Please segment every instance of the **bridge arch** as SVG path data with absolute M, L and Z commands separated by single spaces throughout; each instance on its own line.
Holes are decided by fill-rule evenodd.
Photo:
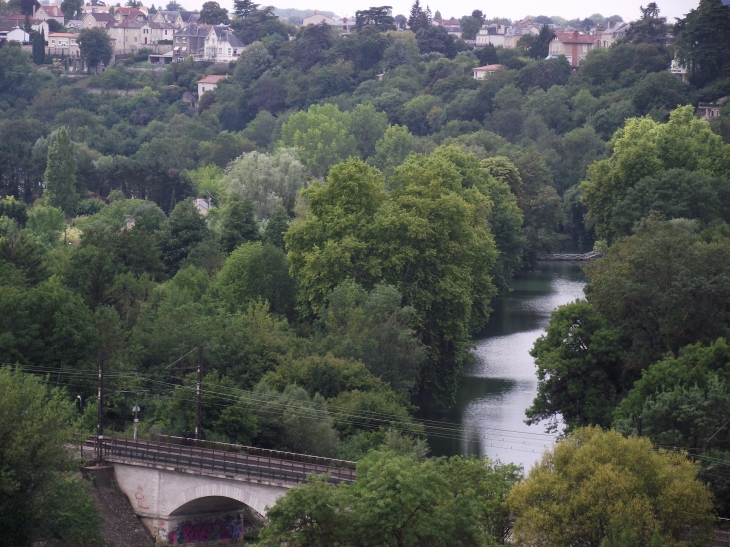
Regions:
M 267 502 L 243 488 L 227 484 L 223 484 L 211 482 L 197 485 L 175 494 L 174 497 L 169 497 L 165 500 L 166 512 L 170 516 L 184 511 L 183 505 L 190 504 L 202 498 L 227 498 L 244 504 L 252 509 L 261 515 L 265 515 Z

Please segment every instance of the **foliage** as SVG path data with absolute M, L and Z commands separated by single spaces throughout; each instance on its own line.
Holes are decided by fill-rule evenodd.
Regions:
M 661 47 L 665 47 L 667 40 L 667 30 L 666 17 L 659 17 L 660 10 L 655 2 L 651 2 L 644 9 L 643 5 L 640 9 L 642 14 L 640 20 L 630 22 L 624 38 L 628 42 L 637 44 L 646 43 Z
M 204 244 L 208 237 L 209 230 L 192 199 L 186 199 L 178 204 L 172 212 L 169 219 L 157 233 L 158 244 L 162 252 L 162 259 L 170 273 L 176 273 L 182 262 L 197 245 Z
M 222 222 L 223 226 L 221 234 L 221 243 L 225 252 L 230 253 L 240 245 L 246 242 L 259 240 L 260 236 L 258 226 L 255 219 L 253 202 L 249 199 L 241 199 L 240 196 L 234 196 L 224 209 Z
M 60 208 L 68 217 L 75 215 L 78 198 L 76 191 L 76 161 L 68 129 L 64 126 L 60 128 L 55 141 L 49 149 L 46 171 L 44 176 L 46 187 L 48 205 Z
M 201 9 L 199 21 L 204 24 L 218 25 L 225 24 L 229 22 L 227 9 L 221 7 L 218 2 L 213 1 L 209 1 L 204 3 Z
M 0 474 L 3 478 L 0 494 L 0 520 L 3 524 L 4 541 L 14 545 L 30 545 L 36 541 L 57 540 L 101 544 L 99 533 L 100 519 L 82 481 L 69 476 L 72 466 L 66 445 L 72 440 L 75 411 L 73 406 L 58 388 L 51 388 L 36 377 L 3 366 L 0 370 L 0 434 L 3 440 L 0 455 Z
M 99 64 L 108 65 L 113 55 L 113 47 L 109 36 L 104 29 L 96 27 L 88 29 L 83 29 L 78 33 L 77 42 L 81 55 L 85 60 L 90 69 L 98 69 Z
M 581 541 L 588 545 L 601 545 L 620 529 L 636 536 L 641 544 L 649 544 L 655 534 L 659 535 L 663 545 L 705 545 L 713 533 L 712 501 L 709 491 L 697 478 L 698 467 L 686 459 L 686 454 L 655 451 L 649 439 L 625 438 L 615 431 L 604 432 L 596 426 L 577 430 L 546 453 L 527 478 L 513 488 L 507 499 L 507 505 L 516 517 L 513 533 L 516 540 L 530 543 L 563 545 Z
M 270 244 L 248 242 L 237 247 L 226 260 L 215 281 L 215 288 L 222 302 L 232 309 L 242 309 L 257 298 L 269 302 L 271 312 L 293 318 L 296 288 L 295 281 L 288 275 L 289 265 L 284 251 Z

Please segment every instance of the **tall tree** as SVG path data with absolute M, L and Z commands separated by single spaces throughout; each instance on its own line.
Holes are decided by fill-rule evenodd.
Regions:
M 42 65 L 45 60 L 45 32 L 42 28 L 40 32 L 36 32 L 34 37 L 33 42 L 32 56 L 34 64 L 38 65 Z
M 645 7 L 641 6 L 640 9 L 642 14 L 639 20 L 631 22 L 625 36 L 625 41 L 637 44 L 646 43 L 661 47 L 665 47 L 667 43 L 667 30 L 666 17 L 659 17 L 660 10 L 658 6 L 655 2 L 651 2 Z
M 76 162 L 73 144 L 67 127 L 63 126 L 58 131 L 55 142 L 49 147 L 46 170 L 44 176 L 49 205 L 61 208 L 67 217 L 74 216 L 78 199 L 76 191 Z
M 675 41 L 676 59 L 685 65 L 689 71 L 691 82 L 698 87 L 727 74 L 730 60 L 730 6 L 724 5 L 721 0 L 701 0 L 698 7 L 690 11 L 685 18 L 678 20 L 675 26 Z
M 411 31 L 415 33 L 419 30 L 429 28 L 431 25 L 431 16 L 430 11 L 427 7 L 425 11 L 421 6 L 420 0 L 415 0 L 411 8 L 410 15 L 408 19 L 408 26 Z
M 83 0 L 64 0 L 61 4 L 61 11 L 63 12 L 65 21 L 80 19 L 82 12 Z
M 258 9 L 261 4 L 256 4 L 251 0 L 234 0 L 234 14 L 239 17 L 246 17 L 252 12 Z
M 249 198 L 243 199 L 240 195 L 235 194 L 233 199 L 227 205 L 224 213 L 223 228 L 221 235 L 221 243 L 225 251 L 229 253 L 243 243 L 250 241 L 258 241 L 260 237 L 258 226 L 255 218 L 253 201 Z
M 200 23 L 217 25 L 220 24 L 225 24 L 229 22 L 228 11 L 227 9 L 221 7 L 219 3 L 214 1 L 208 1 L 204 3 L 200 12 Z
M 81 55 L 84 59 L 89 69 L 97 69 L 100 64 L 108 65 L 112 57 L 114 52 L 111 39 L 104 29 L 97 27 L 89 29 L 83 29 L 79 32 L 77 40 Z
M 361 29 L 365 26 L 372 26 L 378 31 L 383 32 L 396 29 L 391 6 L 382 6 L 380 7 L 372 7 L 366 10 L 358 10 L 356 13 L 356 28 Z

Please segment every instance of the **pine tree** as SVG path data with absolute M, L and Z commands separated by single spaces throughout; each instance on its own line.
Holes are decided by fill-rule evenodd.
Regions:
M 76 162 L 73 143 L 67 126 L 62 126 L 58 131 L 55 141 L 48 150 L 47 161 L 47 167 L 44 175 L 45 183 L 45 191 L 49 204 L 63 210 L 68 218 L 75 214 L 78 198 L 76 191 Z
M 290 220 L 288 214 L 283 206 L 279 206 L 272 214 L 267 223 L 264 233 L 264 241 L 273 245 L 283 250 L 285 249 L 285 243 L 283 234 L 288 230 Z
M 38 65 L 42 65 L 45 60 L 45 36 L 44 31 L 42 28 L 40 32 L 36 32 L 33 40 L 32 51 L 32 56 L 34 64 Z
M 225 251 L 230 253 L 241 244 L 248 241 L 256 241 L 260 239 L 259 229 L 255 218 L 253 202 L 249 199 L 242 200 L 239 196 L 229 203 L 224 214 L 223 229 L 221 235 L 221 243 Z
M 411 8 L 410 15 L 408 21 L 409 29 L 415 33 L 419 30 L 427 28 L 431 25 L 431 18 L 430 9 L 423 10 L 420 4 L 420 0 L 415 0 Z

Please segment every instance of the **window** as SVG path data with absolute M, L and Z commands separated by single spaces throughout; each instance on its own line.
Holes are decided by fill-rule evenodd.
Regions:
M 228 48 L 228 54 L 231 55 L 231 48 Z
M 223 48 L 218 48 L 218 53 L 222 53 L 223 52 Z
M 137 37 L 134 37 L 134 41 L 136 44 L 137 40 Z
M 582 49 L 583 52 L 587 52 L 588 48 L 588 45 L 587 44 L 583 44 Z
M 168 30 L 166 29 L 164 33 L 166 37 L 168 34 Z
M 205 92 L 205 88 L 203 85 L 202 90 L 203 94 Z

